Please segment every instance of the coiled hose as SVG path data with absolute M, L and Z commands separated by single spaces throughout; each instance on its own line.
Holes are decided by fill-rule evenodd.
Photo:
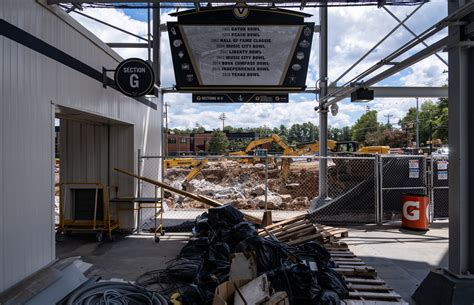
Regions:
M 71 294 L 67 301 L 67 305 L 167 305 L 168 303 L 164 297 L 158 293 L 151 291 L 139 286 L 124 282 L 99 282 L 80 288 Z

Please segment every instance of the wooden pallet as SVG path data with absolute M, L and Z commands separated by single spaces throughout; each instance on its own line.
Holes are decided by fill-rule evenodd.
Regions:
M 264 227 L 259 233 L 260 236 L 279 240 L 290 245 L 298 245 L 308 241 L 317 240 L 323 243 L 332 242 L 339 238 L 347 237 L 349 232 L 345 229 L 336 228 L 313 223 L 305 217 L 307 215 L 301 215 L 296 217 L 286 220 Z
M 349 298 L 344 300 L 342 304 L 351 305 L 409 305 L 404 301 L 400 295 L 393 291 L 383 280 L 378 277 L 376 270 L 372 267 L 368 266 L 352 252 L 349 249 L 345 243 L 339 242 L 335 242 L 325 245 L 330 253 L 332 260 L 337 266 L 333 269 L 343 276 L 349 289 Z

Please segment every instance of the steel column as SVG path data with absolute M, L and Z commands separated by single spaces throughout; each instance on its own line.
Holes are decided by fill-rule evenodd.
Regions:
M 474 145 L 474 125 L 469 123 L 474 110 L 471 102 L 474 98 L 474 90 L 472 84 L 474 80 L 474 50 L 470 48 L 464 48 L 460 46 L 455 46 L 449 49 L 449 139 L 450 145 L 449 158 L 450 162 L 449 175 L 449 215 L 450 219 L 449 226 L 450 233 L 449 252 L 449 270 L 456 274 L 474 274 L 474 209 L 471 201 L 473 200 L 472 186 L 474 182 L 474 157 L 472 153 Z M 463 41 L 463 26 L 453 25 L 449 27 L 449 35 L 457 42 Z M 448 1 L 448 11 L 453 12 L 466 3 L 461 0 Z
M 319 202 L 326 200 L 327 196 L 327 157 L 328 153 L 327 149 L 328 131 L 328 108 L 324 106 L 324 103 L 320 103 L 319 112 L 319 143 L 320 147 L 319 149 L 320 153 L 319 174 Z M 328 11 L 327 7 L 319 7 L 320 23 L 320 60 L 319 64 L 320 94 L 320 99 L 327 95 L 328 79 L 328 62 L 327 64 L 328 56 Z
M 160 87 L 161 83 L 160 59 L 160 44 L 161 40 L 160 21 L 160 5 L 158 4 L 153 7 L 152 21 L 153 20 L 152 28 L 153 42 L 152 40 L 153 54 L 153 68 L 155 75 L 155 81 L 156 87 Z M 159 96 L 157 91 L 159 90 L 155 89 L 155 96 Z

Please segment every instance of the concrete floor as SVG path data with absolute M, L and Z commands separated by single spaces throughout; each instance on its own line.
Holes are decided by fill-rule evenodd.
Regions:
M 343 240 L 349 245 L 350 249 L 368 265 L 373 267 L 377 270 L 379 277 L 386 281 L 389 286 L 402 296 L 405 300 L 411 304 L 415 304 L 411 296 L 421 282 L 431 270 L 440 267 L 447 267 L 448 263 L 448 222 L 438 222 L 433 224 L 428 232 L 420 232 L 401 229 L 399 224 L 389 225 L 381 227 L 365 227 L 362 229 L 356 229 L 350 228 L 349 237 Z
M 79 235 L 67 236 L 65 241 L 56 244 L 56 254 L 58 258 L 63 258 L 73 256 L 81 256 L 83 261 L 93 264 L 91 274 L 100 276 L 105 279 L 115 278 L 133 281 L 140 275 L 147 271 L 159 269 L 163 269 L 168 261 L 176 257 L 178 253 L 187 242 L 190 236 L 188 233 L 169 233 L 161 237 L 161 241 L 155 244 L 153 234 L 131 235 L 119 237 L 113 242 L 106 241 L 101 243 L 95 242 L 94 235 Z
M 438 267 L 447 267 L 448 233 L 448 222 L 440 222 L 434 224 L 429 232 L 415 232 L 400 229 L 400 225 L 368 226 L 361 228 L 350 228 L 349 238 L 343 239 L 354 253 L 366 262 L 366 264 L 375 268 L 381 278 L 407 301 L 414 305 L 411 296 L 417 287 L 431 269 Z M 57 244 L 57 256 L 61 258 L 73 256 L 81 256 L 84 261 L 94 265 L 91 273 L 106 279 L 116 278 L 133 281 L 144 272 L 164 268 L 167 261 L 173 259 L 191 236 L 186 233 L 169 233 L 161 238 L 160 243 L 156 244 L 153 238 L 153 234 L 131 235 L 118 238 L 115 242 L 95 243 L 93 235 L 76 235 L 69 237 L 63 242 Z

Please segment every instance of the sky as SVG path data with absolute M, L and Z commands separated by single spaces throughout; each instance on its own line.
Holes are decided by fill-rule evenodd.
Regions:
M 225 113 L 227 118 L 225 124 L 237 127 L 253 127 L 265 125 L 272 128 L 282 125 L 290 126 L 295 123 L 312 122 L 319 126 L 318 113 L 313 109 L 317 105 L 314 94 L 291 94 L 289 104 L 192 104 L 190 94 L 173 94 L 164 95 L 165 102 L 169 105 L 169 128 L 193 128 L 199 125 L 209 130 L 218 128 L 223 124 L 218 118 L 220 113 Z M 384 9 L 372 7 L 347 7 L 329 8 L 328 68 L 329 82 L 333 81 L 395 27 L 398 23 Z M 395 123 L 405 115 L 409 108 L 415 106 L 415 98 L 378 98 L 368 103 L 352 103 L 347 99 L 339 103 L 339 113 L 335 116 L 329 116 L 329 125 L 333 127 L 341 127 L 353 125 L 356 121 L 367 109 L 378 111 L 378 120 L 383 123 L 387 123 L 387 116 L 391 114 L 390 123 Z M 447 66 L 434 56 L 431 56 L 376 85 L 383 86 L 442 86 L 447 84 Z M 84 13 L 119 27 L 143 37 L 147 37 L 147 11 L 142 9 L 84 8 Z M 342 85 L 398 48 L 414 37 L 405 28 L 399 27 L 396 31 L 338 83 Z M 447 6 L 444 0 L 434 0 L 423 5 L 406 23 L 417 35 L 447 15 Z M 105 42 L 143 42 L 138 39 L 74 13 L 70 15 Z M 175 84 L 168 35 L 164 32 L 162 36 L 161 63 L 162 87 L 171 87 Z M 313 39 L 312 51 L 306 83 L 307 87 L 315 87 L 318 78 L 319 48 L 319 39 L 316 33 Z M 147 59 L 147 49 L 115 49 L 123 58 L 136 57 Z M 403 19 L 415 9 L 414 6 L 388 7 L 398 18 Z M 303 11 L 313 15 L 305 21 L 318 23 L 318 8 L 310 8 Z M 160 22 L 175 21 L 174 17 L 169 16 L 169 11 L 162 10 Z M 432 43 L 447 35 L 445 31 L 429 39 L 427 43 Z M 438 54 L 447 61 L 447 53 Z M 422 48 L 418 46 L 408 56 Z M 421 104 L 427 100 L 420 99 Z

